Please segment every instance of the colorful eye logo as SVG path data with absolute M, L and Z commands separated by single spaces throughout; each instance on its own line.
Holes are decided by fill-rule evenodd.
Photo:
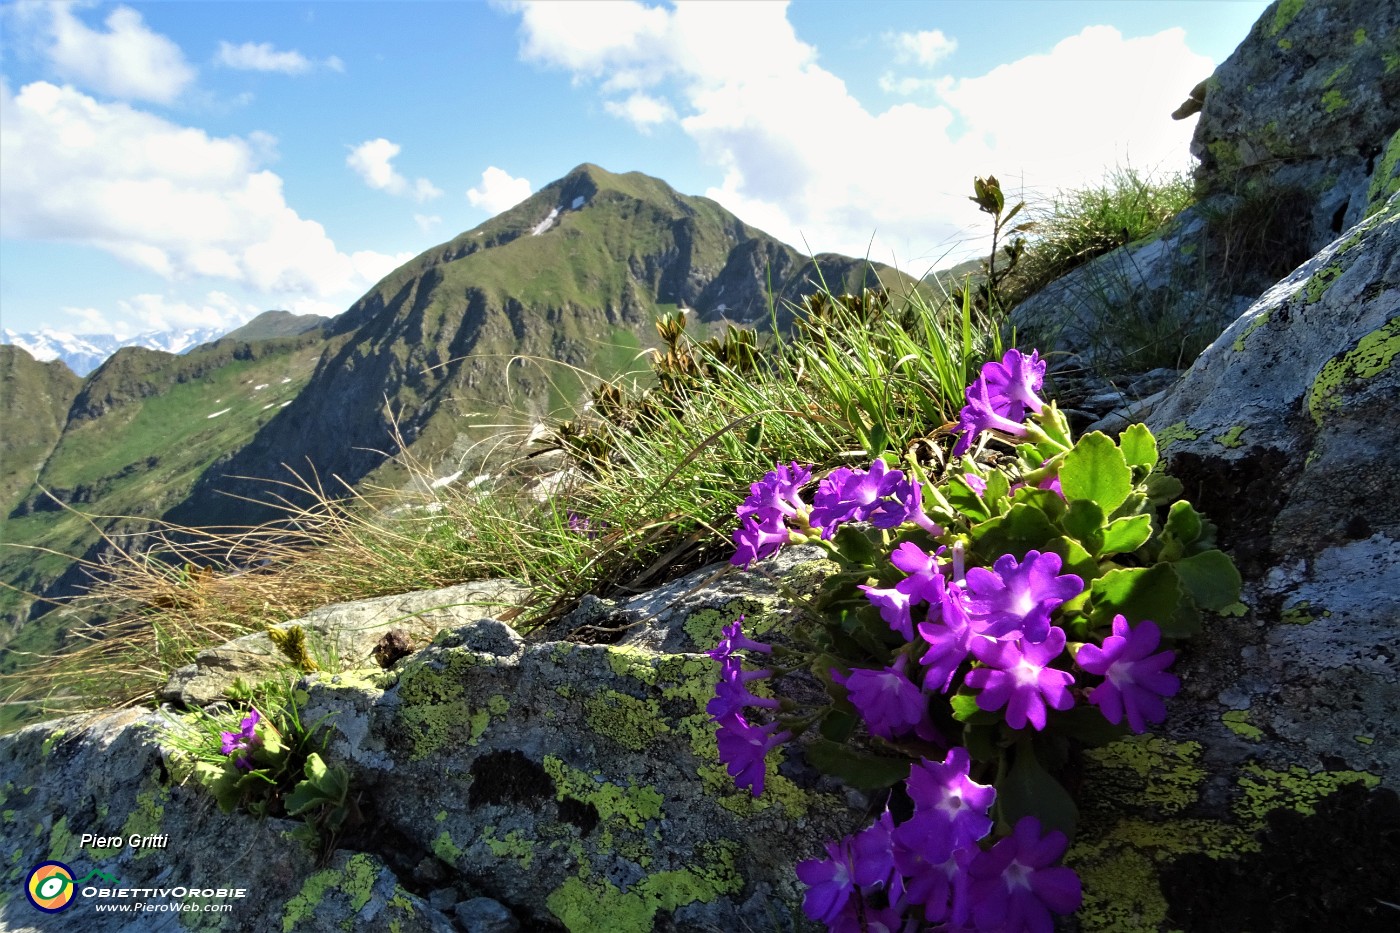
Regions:
M 48 861 L 40 864 L 31 870 L 26 880 L 26 894 L 31 904 L 38 910 L 49 913 L 57 913 L 67 908 L 74 899 L 75 888 L 72 871 L 68 866 L 60 862 Z

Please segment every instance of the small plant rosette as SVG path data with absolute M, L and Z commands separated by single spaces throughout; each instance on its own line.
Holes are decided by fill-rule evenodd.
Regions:
M 1180 690 L 1172 645 L 1201 631 L 1204 613 L 1237 610 L 1241 579 L 1230 558 L 1215 546 L 1215 527 L 1182 498 L 1182 484 L 1160 471 L 1156 441 L 1146 426 L 1132 425 L 1116 441 L 1097 431 L 1073 441 L 1063 412 L 1042 397 L 1045 361 L 1012 348 L 967 387 L 951 457 L 937 480 L 887 454 L 863 469 L 837 468 L 813 484 L 813 466 L 781 463 L 752 486 L 738 513 L 733 563 L 744 567 L 792 543 L 818 543 L 841 565 L 812 601 L 818 623 L 785 633 L 782 645 L 759 643 L 743 634 L 743 617 L 726 627 L 712 655 L 722 669 L 710 708 L 721 758 L 738 786 L 762 795 L 767 752 L 815 728 L 802 747 L 809 763 L 861 790 L 885 792 L 891 806 L 870 827 L 826 846 L 825 857 L 798 863 L 806 915 L 833 930 L 922 929 L 1048 932 L 1054 914 L 1071 914 L 1082 901 L 1078 877 L 1058 863 L 1074 833 L 1078 809 L 1061 780 L 1074 747 L 1102 745 L 1166 719 L 1166 701 Z M 782 698 L 779 684 L 786 675 L 811 675 L 825 685 L 830 702 L 815 710 Z

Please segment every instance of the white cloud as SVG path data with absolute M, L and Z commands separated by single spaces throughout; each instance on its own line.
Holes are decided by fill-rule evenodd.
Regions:
M 145 293 L 118 300 L 112 312 L 105 312 L 96 308 L 65 307 L 60 311 L 77 322 L 75 331 L 87 333 L 110 333 L 122 338 L 153 331 L 207 329 L 231 330 L 250 320 L 263 310 L 258 305 L 238 300 L 223 291 L 210 291 L 201 300 L 185 301 L 171 294 Z
M 490 166 L 483 172 L 480 186 L 467 190 L 467 198 L 472 205 L 482 209 L 493 215 L 500 213 L 529 197 L 533 190 L 529 181 L 524 178 L 515 178 L 496 166 Z
M 649 133 L 655 125 L 676 120 L 676 113 L 667 102 L 639 91 L 632 93 L 624 102 L 606 101 L 604 105 L 608 113 L 630 120 L 642 133 Z
M 1021 184 L 1044 193 L 1100 179 L 1105 169 L 1128 162 L 1141 169 L 1186 168 L 1191 127 L 1168 119 L 1180 98 L 1213 64 L 1188 49 L 1181 29 L 1128 39 L 1109 27 L 1092 27 L 1057 44 L 1048 53 L 1029 56 L 976 77 L 921 77 L 908 86 L 890 75 L 892 89 L 928 93 L 930 101 L 875 109 L 856 99 L 839 77 L 820 66 L 815 49 L 797 37 L 784 4 L 675 3 L 674 8 L 651 8 L 636 2 L 609 4 L 584 17 L 574 4 L 520 2 L 522 59 L 568 70 L 575 81 L 593 83 L 609 111 L 629 119 L 627 95 L 639 93 L 674 112 L 706 162 L 723 171 L 723 182 L 705 192 L 741 217 L 798 247 L 860 254 L 922 272 L 951 249 L 965 256 L 967 230 L 983 235 L 985 220 L 967 199 L 973 175 L 997 174 L 1012 195 Z M 951 50 L 954 41 L 931 30 L 899 40 L 903 55 L 926 66 Z
M 74 89 L 35 81 L 13 94 L 0 79 L 0 162 L 6 169 L 0 176 L 0 235 L 94 246 L 175 282 L 204 278 L 239 284 L 283 304 L 302 298 L 348 302 L 406 258 L 370 252 L 341 253 L 318 222 L 301 217 L 285 200 L 280 176 L 259 167 L 258 155 L 270 145 L 270 138 L 213 137 L 119 103 L 102 103 Z
M 168 38 L 148 29 L 139 13 L 127 7 L 117 7 L 106 19 L 107 32 L 91 29 L 73 14 L 71 4 L 60 3 L 50 6 L 49 42 L 46 52 L 56 72 L 63 77 L 104 94 L 119 98 L 169 104 L 196 79 L 197 72 L 186 60 L 180 48 Z
M 904 62 L 911 62 L 927 67 L 932 66 L 956 50 L 958 42 L 936 29 L 924 31 L 901 33 L 890 36 L 889 40 L 895 51 L 897 60 Z
M 276 51 L 270 43 L 244 43 L 236 46 L 226 41 L 220 41 L 218 54 L 215 59 L 217 64 L 234 69 L 268 72 L 279 72 L 292 75 L 304 73 L 312 69 L 312 62 L 296 50 Z
M 415 213 L 413 216 L 416 224 L 422 232 L 428 233 L 442 224 L 443 218 L 438 215 L 427 215 Z
M 425 178 L 418 178 L 412 184 L 392 166 L 392 160 L 402 151 L 400 146 L 384 138 L 378 138 L 364 142 L 353 148 L 346 160 L 347 164 L 372 188 L 396 195 L 410 195 L 420 203 L 441 196 L 443 192 Z

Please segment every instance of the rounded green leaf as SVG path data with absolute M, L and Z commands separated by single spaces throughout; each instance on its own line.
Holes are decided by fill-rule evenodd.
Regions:
M 1106 514 L 1112 513 L 1128 496 L 1132 489 L 1132 474 L 1121 450 L 1103 432 L 1094 432 L 1083 437 L 1066 455 L 1060 469 L 1059 477 L 1066 500 L 1089 499 L 1097 503 Z

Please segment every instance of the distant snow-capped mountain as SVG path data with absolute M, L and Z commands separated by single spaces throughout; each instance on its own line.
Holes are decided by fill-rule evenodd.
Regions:
M 100 365 L 118 349 L 128 346 L 136 346 L 178 354 L 183 353 L 203 343 L 215 340 L 223 334 L 223 329 L 204 329 L 152 332 L 121 338 L 108 334 L 77 334 L 45 328 L 33 333 L 19 333 L 6 329 L 0 332 L 0 343 L 17 345 L 39 361 L 61 360 L 79 376 L 85 376 Z

